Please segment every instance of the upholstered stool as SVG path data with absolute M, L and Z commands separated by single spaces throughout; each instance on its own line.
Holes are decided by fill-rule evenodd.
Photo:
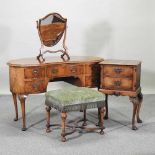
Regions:
M 78 111 L 82 110 L 84 113 L 83 123 L 82 126 L 74 126 L 74 130 L 76 128 L 86 129 L 84 130 L 89 131 L 100 130 L 100 134 L 103 134 L 104 124 L 104 105 L 105 107 L 104 95 L 101 93 L 97 91 L 90 88 L 81 87 L 71 86 L 73 87 L 69 87 L 61 89 L 49 91 L 46 94 L 46 99 L 45 103 L 47 107 L 46 106 L 47 115 L 47 119 L 46 132 L 50 132 L 50 112 L 51 108 L 57 109 L 57 110 L 61 112 L 61 117 L 62 121 L 61 126 L 62 131 L 61 135 L 61 139 L 64 143 L 66 140 L 65 136 L 74 132 L 66 133 L 65 131 L 65 127 L 72 127 L 67 125 L 66 124 L 67 112 L 72 111 Z M 98 108 L 98 116 L 99 120 L 98 127 L 92 128 L 86 128 L 86 109 L 90 109 L 91 108 Z

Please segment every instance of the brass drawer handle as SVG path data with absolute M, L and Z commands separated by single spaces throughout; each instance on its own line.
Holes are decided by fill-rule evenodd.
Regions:
M 34 75 L 38 75 L 39 71 L 38 69 L 33 69 L 33 71 L 32 71 Z
M 118 74 L 119 74 L 124 71 L 122 70 L 124 69 L 118 68 L 114 68 L 114 72 Z
M 73 73 L 76 73 L 77 71 L 77 69 L 76 68 L 72 68 L 70 71 Z
M 70 69 L 71 73 L 76 73 L 77 71 L 77 67 L 75 66 L 71 66 Z
M 55 74 L 59 73 L 58 72 L 58 69 L 52 69 L 52 73 Z
M 121 81 L 114 81 L 114 85 L 118 87 L 119 86 L 121 86 Z

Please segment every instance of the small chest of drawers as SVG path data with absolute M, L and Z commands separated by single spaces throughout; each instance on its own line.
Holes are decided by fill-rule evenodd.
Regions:
M 106 94 L 115 95 L 136 95 L 136 92 L 139 88 L 140 90 L 140 79 L 141 67 L 141 63 L 140 61 L 122 60 L 106 60 L 100 63 L 101 67 L 101 83 L 100 87 Z
M 137 119 L 137 122 L 140 123 L 142 122 L 139 116 L 140 109 L 143 97 L 141 91 L 140 83 L 141 69 L 141 63 L 140 61 L 128 60 L 106 60 L 100 63 L 101 72 L 100 81 L 100 91 L 106 94 L 106 113 L 105 118 L 108 118 L 108 95 L 112 95 L 121 96 L 119 95 L 125 96 L 129 96 L 130 101 L 133 103 L 133 107 L 132 124 L 132 129 L 134 130 L 138 129 L 137 128 L 135 124 L 135 120 Z

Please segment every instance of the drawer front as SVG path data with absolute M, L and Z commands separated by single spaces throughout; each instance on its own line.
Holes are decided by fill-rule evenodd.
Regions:
M 40 79 L 39 80 L 27 81 L 25 81 L 25 88 L 24 86 L 25 90 L 26 93 L 32 93 L 30 92 L 35 93 L 41 92 L 39 93 L 47 91 L 46 90 L 46 88 L 45 81 Z
M 52 77 L 56 77 L 65 76 L 66 74 L 66 65 L 53 65 L 49 67 L 47 67 L 46 71 L 47 73 L 47 77 L 51 78 Z
M 84 73 L 84 65 L 67 65 L 66 70 L 67 68 L 66 72 L 68 76 L 73 76 L 71 75 L 75 76 L 73 75 L 79 75 Z
M 128 66 L 114 65 L 104 65 L 103 68 L 103 75 L 105 76 L 116 77 L 120 76 L 118 77 L 129 77 L 133 76 L 133 67 L 132 66 Z
M 132 90 L 133 82 L 133 80 L 129 78 L 118 78 L 104 77 L 102 83 L 102 87 L 106 89 L 121 90 L 121 89 L 124 90 Z
M 29 68 L 25 68 L 24 71 L 24 75 L 26 79 L 31 78 L 38 78 L 45 77 L 45 68 L 43 67 L 33 67 Z

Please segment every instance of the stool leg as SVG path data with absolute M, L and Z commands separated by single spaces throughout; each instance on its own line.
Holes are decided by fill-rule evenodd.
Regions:
M 61 141 L 64 142 L 66 141 L 66 136 L 65 138 L 66 134 L 65 131 L 66 121 L 67 115 L 64 111 L 63 113 L 62 111 L 61 116 L 62 121 L 61 126 L 62 130 L 61 135 Z
M 84 115 L 83 122 L 82 126 L 87 126 L 86 120 L 87 122 L 86 115 L 86 108 L 83 112 L 85 113 L 83 113 Z
M 46 131 L 47 133 L 51 132 L 50 125 L 50 112 L 51 108 L 52 107 L 48 106 L 46 108 L 46 115 L 47 119 L 46 117 L 47 122 L 46 127 Z
M 100 124 L 99 124 L 101 129 L 100 134 L 103 135 L 104 133 L 103 128 L 104 130 L 104 107 L 101 107 L 100 110 Z
M 105 101 L 106 112 L 104 118 L 104 119 L 108 119 L 108 95 L 106 93 L 105 98 L 106 96 Z
M 100 126 L 100 121 L 101 123 L 100 116 L 101 118 L 100 113 L 100 109 L 102 108 L 98 108 L 98 120 L 99 120 L 97 124 L 96 122 L 96 126 Z

